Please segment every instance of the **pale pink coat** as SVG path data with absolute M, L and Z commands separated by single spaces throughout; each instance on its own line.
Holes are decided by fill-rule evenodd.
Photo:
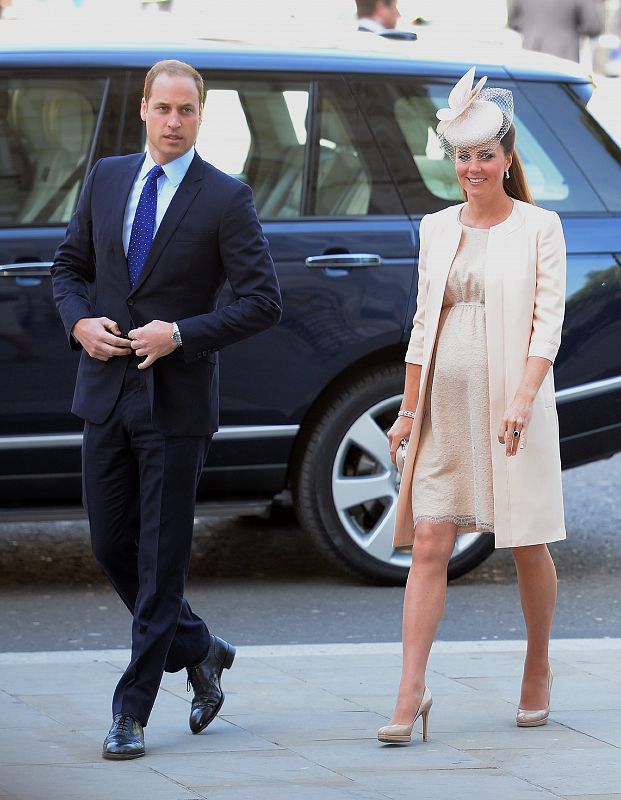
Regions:
M 506 220 L 490 229 L 485 267 L 486 334 L 489 371 L 490 414 L 489 431 L 491 443 L 496 547 L 509 547 L 547 543 L 565 538 L 558 425 L 552 367 L 548 372 L 534 401 L 525 446 L 515 457 L 506 458 L 504 447 L 497 442 L 497 433 L 505 410 L 513 398 L 522 377 L 528 356 L 539 356 L 554 362 L 560 343 L 565 303 L 566 250 L 560 219 L 557 214 L 520 201 L 514 201 L 514 210 Z M 425 396 L 447 277 L 460 242 L 461 226 L 459 219 L 462 204 L 425 216 L 420 225 L 418 304 L 405 362 L 422 365 L 419 399 Z M 396 513 L 394 545 L 399 548 L 413 543 L 412 478 L 422 421 L 423 402 L 419 400 L 405 462 Z

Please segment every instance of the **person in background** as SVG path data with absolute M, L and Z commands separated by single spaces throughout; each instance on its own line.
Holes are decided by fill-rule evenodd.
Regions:
M 508 0 L 508 27 L 522 34 L 524 48 L 554 55 L 578 62 L 580 58 L 580 37 L 596 37 L 603 31 L 603 23 L 598 0 Z
M 381 35 L 396 28 L 400 15 L 397 5 L 397 0 L 356 0 L 358 23 L 358 31 L 365 31 Z
M 167 12 L 171 12 L 172 8 L 173 0 L 142 0 L 141 5 L 142 10 L 157 10 Z

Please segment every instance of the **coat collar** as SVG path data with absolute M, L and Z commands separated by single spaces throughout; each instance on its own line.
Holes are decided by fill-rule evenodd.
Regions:
M 490 236 L 504 236 L 508 235 L 519 228 L 523 224 L 525 212 L 524 206 L 529 204 L 513 199 L 513 209 L 507 218 L 497 225 L 490 227 Z M 460 214 L 466 203 L 461 203 L 447 209 L 451 214 L 451 220 L 453 225 L 458 229 L 461 235 L 461 229 Z

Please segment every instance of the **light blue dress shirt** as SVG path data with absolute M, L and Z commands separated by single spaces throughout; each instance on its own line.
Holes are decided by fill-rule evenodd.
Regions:
M 160 224 L 180 183 L 183 179 L 195 155 L 195 149 L 191 148 L 188 152 L 167 164 L 163 165 L 164 174 L 158 180 L 158 195 L 154 236 Z M 132 226 L 140 196 L 145 184 L 147 175 L 156 164 L 147 149 L 144 162 L 130 192 L 125 211 L 123 231 L 123 245 L 126 256 L 129 246 Z

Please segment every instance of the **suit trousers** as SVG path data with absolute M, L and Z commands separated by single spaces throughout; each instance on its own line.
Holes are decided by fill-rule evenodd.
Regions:
M 83 494 L 90 525 L 93 554 L 120 597 L 133 615 L 131 659 L 113 694 L 112 713 L 130 713 L 146 726 L 164 671 L 174 672 L 200 662 L 209 649 L 209 632 L 203 620 L 193 612 L 183 596 L 191 552 L 196 489 L 212 436 L 165 437 L 153 428 L 144 372 L 137 369 L 138 359 L 130 357 L 121 393 L 109 418 L 103 424 L 85 423 L 83 447 Z

